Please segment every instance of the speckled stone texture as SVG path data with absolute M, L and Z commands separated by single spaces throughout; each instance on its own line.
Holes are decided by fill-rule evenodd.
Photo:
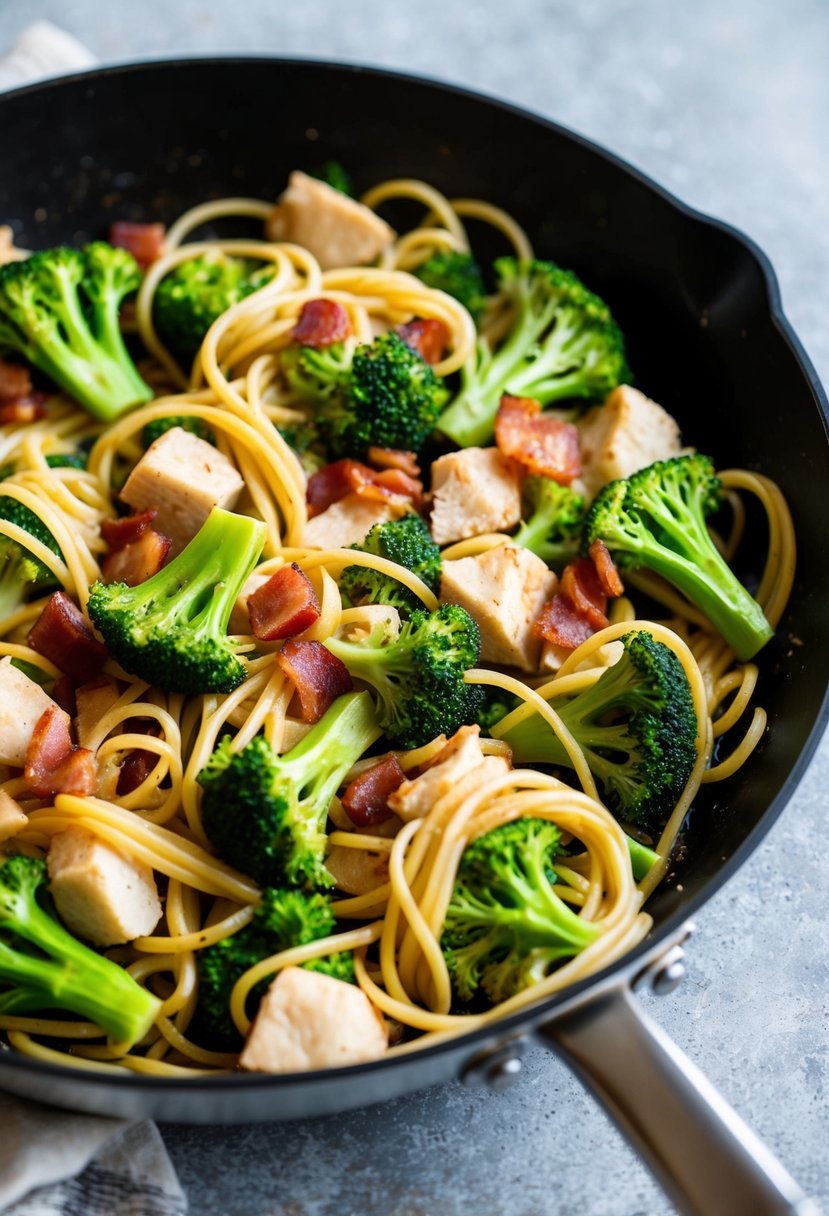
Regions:
M 294 5 L 278 0 L 144 0 L 138 5 L 120 0 L 4 0 L 0 5 L 0 46 L 35 18 L 50 18 L 86 42 L 103 60 L 186 52 L 290 53 L 370 62 L 452 79 L 534 108 L 612 148 L 690 202 L 743 228 L 768 252 L 780 277 L 785 308 L 824 380 L 829 382 L 829 226 L 826 221 L 829 192 L 829 9 L 824 0 L 697 0 L 693 5 L 660 0 L 522 0 L 418 0 L 418 4 L 321 0 Z M 165 1127 L 165 1137 L 195 1212 L 221 1216 L 491 1216 L 663 1216 L 672 1209 L 598 1108 L 554 1057 L 537 1050 L 513 1090 L 499 1096 L 449 1086 L 362 1112 L 302 1124 L 224 1129 Z M 671 999 L 646 1005 L 815 1197 L 829 1208 L 829 950 L 827 940 L 829 873 L 825 843 L 829 750 L 825 741 L 802 786 L 766 842 L 737 876 L 703 911 L 689 954 L 689 979 Z

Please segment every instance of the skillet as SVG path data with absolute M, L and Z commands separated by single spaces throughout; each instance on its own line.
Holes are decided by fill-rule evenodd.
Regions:
M 103 235 L 112 218 L 169 221 L 193 203 L 230 194 L 275 198 L 293 167 L 312 168 L 332 156 L 346 164 L 360 190 L 387 176 L 420 176 L 450 195 L 479 196 L 505 207 L 523 223 L 539 253 L 571 266 L 608 300 L 623 327 L 640 387 L 675 414 L 696 446 L 714 453 L 719 468 L 736 465 L 763 470 L 779 482 L 792 507 L 801 555 L 790 608 L 761 660 L 760 702 L 769 710 L 769 731 L 748 766 L 722 786 L 703 787 L 671 877 L 649 902 L 655 930 L 639 948 L 604 972 L 495 1025 L 417 1052 L 353 1068 L 290 1076 L 235 1076 L 177 1081 L 76 1072 L 0 1050 L 0 1087 L 77 1110 L 188 1122 L 241 1122 L 301 1118 L 370 1104 L 461 1075 L 500 1088 L 517 1073 L 523 1044 L 534 1035 L 550 1044 L 598 1095 L 684 1212 L 716 1216 L 814 1213 L 816 1209 L 697 1070 L 640 1010 L 631 992 L 642 983 L 666 992 L 682 978 L 682 948 L 692 914 L 736 871 L 775 821 L 804 771 L 829 714 L 825 696 L 829 665 L 822 614 L 829 599 L 829 539 L 823 521 L 829 477 L 825 395 L 780 306 L 775 276 L 763 253 L 736 230 L 690 210 L 629 166 L 569 131 L 507 105 L 448 86 L 381 71 L 314 62 L 237 58 L 160 62 L 95 71 L 0 96 L 0 221 L 13 223 L 19 244 L 36 248 Z M 742 573 L 752 577 L 752 553 Z

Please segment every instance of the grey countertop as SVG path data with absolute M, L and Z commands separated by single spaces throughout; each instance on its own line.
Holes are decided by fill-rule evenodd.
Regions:
M 185 52 L 295 53 L 393 66 L 465 83 L 538 110 L 612 148 L 692 204 L 744 228 L 768 252 L 780 277 L 784 306 L 824 381 L 829 383 L 829 72 L 829 9 L 824 0 L 698 0 L 692 6 L 664 0 L 477 0 L 420 0 L 414 5 L 385 0 L 314 0 L 294 5 L 276 0 L 109 0 L 1 0 L 0 47 L 36 18 L 48 18 L 72 32 L 104 60 Z M 500 1097 L 451 1085 L 365 1111 L 306 1123 L 222 1129 L 165 1126 L 164 1135 L 195 1212 L 236 1216 L 447 1216 L 479 1212 L 494 1216 L 662 1216 L 672 1209 L 606 1119 L 556 1057 L 533 1052 L 520 1082 Z M 829 1207 L 828 868 L 823 840 L 829 778 L 829 746 L 826 739 L 782 819 L 741 872 L 704 908 L 689 954 L 689 978 L 670 1000 L 647 1002 L 653 1014 L 753 1126 L 811 1195 Z M 798 859 L 797 871 L 781 863 L 786 855 Z

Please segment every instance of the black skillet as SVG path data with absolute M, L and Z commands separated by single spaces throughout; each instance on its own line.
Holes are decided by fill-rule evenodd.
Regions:
M 547 121 L 454 88 L 383 72 L 309 62 L 227 59 L 141 65 L 86 74 L 0 96 L 0 222 L 12 222 L 21 245 L 35 248 L 102 235 L 113 218 L 170 220 L 196 201 L 231 194 L 275 198 L 290 171 L 336 157 L 350 169 L 360 189 L 389 176 L 423 177 L 451 196 L 482 196 L 508 209 L 524 224 L 538 252 L 573 267 L 610 302 L 628 337 L 630 360 L 644 389 L 678 416 L 693 443 L 715 455 L 718 465 L 763 469 L 780 483 L 791 505 L 799 538 L 798 578 L 778 636 L 762 654 L 761 702 L 769 709 L 769 731 L 752 761 L 732 781 L 702 790 L 673 880 L 648 905 L 656 923 L 650 940 L 609 970 L 495 1026 L 409 1055 L 344 1070 L 292 1076 L 237 1076 L 182 1081 L 76 1072 L 0 1051 L 0 1087 L 73 1109 L 192 1122 L 285 1120 L 367 1105 L 460 1075 L 499 1086 L 515 1074 L 526 1037 L 541 1036 L 596 1092 L 685 1212 L 714 1216 L 815 1212 L 798 1188 L 676 1047 L 643 1016 L 630 992 L 641 982 L 665 991 L 681 977 L 681 947 L 690 917 L 748 857 L 781 811 L 807 764 L 823 727 L 829 658 L 824 625 L 829 593 L 829 547 L 824 519 L 829 481 L 825 396 L 781 309 L 774 275 L 764 255 L 738 232 L 691 211 L 614 157 Z

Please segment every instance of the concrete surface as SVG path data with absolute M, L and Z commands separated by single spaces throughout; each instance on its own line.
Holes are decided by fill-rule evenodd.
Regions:
M 141 0 L 0 0 L 0 46 L 7 45 L 28 22 L 47 17 L 78 36 L 103 60 L 184 52 L 296 53 L 376 63 L 453 79 L 539 110 L 611 147 L 692 203 L 745 229 L 767 250 L 780 276 L 785 307 L 825 382 L 829 380 L 829 230 L 826 199 L 829 194 L 829 9 L 823 0 L 698 1 L 693 6 L 660 0 L 528 0 L 505 5 L 502 0 L 418 0 L 418 4 L 320 0 L 293 5 L 275 0 Z M 165 1127 L 165 1138 L 195 1212 L 229 1216 L 465 1216 L 479 1212 L 494 1216 L 663 1216 L 672 1209 L 602 1114 L 557 1060 L 537 1050 L 517 1086 L 499 1097 L 449 1086 L 364 1112 L 304 1124 L 226 1129 Z M 829 749 L 825 741 L 805 781 L 764 846 L 703 912 L 690 953 L 690 978 L 670 1000 L 648 1002 L 652 1012 L 752 1125 L 811 1195 L 829 1208 L 829 1082 L 827 896 L 829 873 L 824 842 Z M 785 859 L 797 856 L 799 870 L 789 872 Z

